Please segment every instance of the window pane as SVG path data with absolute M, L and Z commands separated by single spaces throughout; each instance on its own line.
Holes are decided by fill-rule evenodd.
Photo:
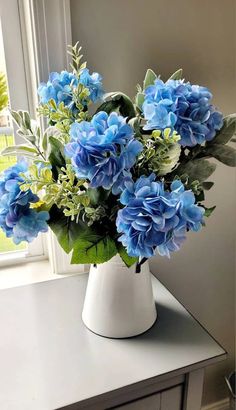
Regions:
M 7 98 L 2 98 L 3 94 L 1 91 L 0 108 L 0 152 L 6 147 L 14 144 L 14 136 L 13 125 L 9 116 L 7 105 Z M 20 250 L 27 250 L 27 244 L 23 242 L 19 245 L 14 244 L 11 238 L 6 238 L 4 233 L 0 228 L 0 253 L 2 253 Z M 0 74 L 1 90 L 7 82 L 7 72 L 5 64 L 3 41 L 1 26 L 0 27 Z M 12 157 L 0 157 L 0 173 L 7 168 L 16 163 L 16 157 L 10 156 Z

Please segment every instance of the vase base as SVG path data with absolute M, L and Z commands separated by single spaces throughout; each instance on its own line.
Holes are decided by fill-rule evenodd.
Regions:
M 106 338 L 111 339 L 128 339 L 140 336 L 144 334 L 152 328 L 155 324 L 158 318 L 158 314 L 156 313 L 155 320 L 144 329 L 137 332 L 136 332 L 121 336 L 119 335 L 120 336 L 109 335 L 102 332 L 97 331 L 89 327 L 83 317 L 83 314 L 82 316 L 82 320 L 85 326 L 88 330 L 96 335 Z

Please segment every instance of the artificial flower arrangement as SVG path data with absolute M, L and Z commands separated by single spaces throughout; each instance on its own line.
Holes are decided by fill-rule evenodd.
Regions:
M 98 264 L 109 260 L 118 253 L 128 267 L 136 263 L 137 271 L 146 259 L 156 254 L 167 255 L 180 248 L 188 231 L 199 231 L 204 224 L 204 220 L 215 209 L 204 206 L 205 192 L 214 185 L 208 179 L 215 170 L 216 165 L 208 160 L 212 157 L 230 166 L 235 166 L 235 149 L 227 145 L 235 133 L 236 115 L 224 117 L 211 103 L 212 95 L 208 89 L 185 81 L 181 69 L 177 71 L 165 82 L 151 70 L 147 70 L 142 87 L 138 85 L 134 102 L 122 92 L 104 93 L 101 76 L 97 73 L 90 74 L 85 63 L 81 64 L 80 48 L 77 44 L 69 49 L 72 59 L 72 72 L 51 73 L 47 82 L 40 84 L 38 90 L 39 100 L 38 115 L 47 118 L 48 128 L 43 132 L 37 122 L 31 119 L 28 113 L 23 111 L 10 111 L 18 129 L 18 134 L 26 140 L 26 144 L 6 148 L 1 155 L 20 155 L 18 163 L 4 171 L 0 178 L 0 225 L 7 237 L 11 237 L 16 244 L 25 241 L 31 242 L 41 232 L 46 232 L 49 226 L 55 234 L 62 248 L 68 253 L 72 252 L 71 264 Z

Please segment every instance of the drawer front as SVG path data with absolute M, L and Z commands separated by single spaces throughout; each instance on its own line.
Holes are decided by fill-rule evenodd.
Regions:
M 116 407 L 117 410 L 175 410 L 182 410 L 182 397 L 183 389 L 182 384 L 178 386 L 174 387 L 156 394 L 151 395 L 123 405 Z
M 136 400 L 126 404 L 117 407 L 114 409 L 125 410 L 161 410 L 160 403 L 161 405 L 161 395 L 159 392 L 158 394 L 154 394 L 150 396 Z
M 161 395 L 161 405 L 160 409 L 163 410 L 181 410 L 182 408 L 183 387 L 184 386 L 180 385 L 162 392 Z

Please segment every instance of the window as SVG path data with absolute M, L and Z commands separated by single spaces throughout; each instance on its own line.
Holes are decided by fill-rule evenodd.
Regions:
M 12 108 L 16 110 L 21 109 L 29 111 L 31 116 L 35 116 L 35 111 L 37 104 L 37 96 L 36 92 L 37 86 L 41 81 L 46 81 L 50 72 L 69 68 L 69 59 L 66 51 L 67 45 L 71 43 L 70 0 L 12 0 L 8 2 L 4 0 L 0 0 L 1 10 L 2 33 L 7 71 L 10 101 Z M 48 252 L 52 267 L 54 273 L 73 273 L 83 272 L 87 269 L 87 265 L 70 265 L 70 257 L 61 249 L 52 233 L 49 233 L 46 241 L 43 235 L 23 249 L 9 250 L 0 254 L 0 265 L 6 262 L 17 262 L 20 260 L 25 261 L 25 258 L 40 257 L 44 257 L 47 252 L 47 248 L 45 242 L 49 244 Z M 21 143 L 19 136 L 14 133 L 15 143 Z M 12 143 L 13 135 L 12 140 L 8 139 L 8 143 Z
M 24 109 L 32 111 L 33 105 L 29 106 L 29 89 L 26 79 L 26 69 L 23 51 L 22 34 L 21 30 L 20 13 L 17 0 L 9 2 L 1 2 L 0 39 L 0 73 L 2 85 L 6 84 L 6 90 L 8 97 L 8 102 L 0 112 L 0 151 L 7 146 L 22 143 L 21 139 L 15 132 L 11 118 L 9 114 L 8 106 L 14 109 Z M 41 234 L 31 245 L 24 242 L 18 245 L 14 244 L 11 238 L 7 238 L 2 230 L 0 230 L 0 265 L 5 264 L 23 261 L 27 258 L 45 257 L 45 240 Z M 10 157 L 0 157 L 0 172 L 17 162 L 16 157 L 12 156 Z

